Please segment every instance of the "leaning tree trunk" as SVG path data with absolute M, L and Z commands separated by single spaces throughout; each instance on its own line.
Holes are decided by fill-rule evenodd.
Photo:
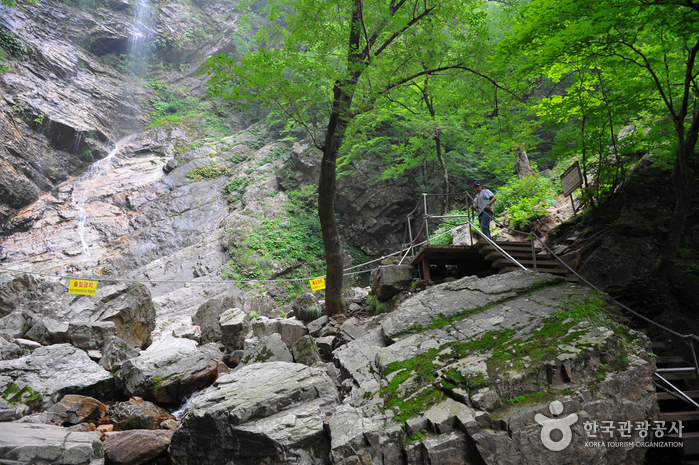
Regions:
M 448 171 L 442 152 L 441 137 L 439 132 L 434 138 L 436 149 L 437 157 L 442 168 L 444 187 L 444 191 L 443 214 L 447 215 L 449 211 L 450 202 L 449 195 L 449 182 Z

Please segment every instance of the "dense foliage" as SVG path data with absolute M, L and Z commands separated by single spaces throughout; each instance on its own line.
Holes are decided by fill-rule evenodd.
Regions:
M 276 218 L 262 220 L 259 228 L 249 233 L 238 246 L 231 250 L 230 270 L 224 273 L 224 277 L 240 281 L 253 280 L 271 280 L 277 277 L 288 278 L 303 278 L 298 281 L 285 281 L 286 290 L 284 300 L 289 301 L 308 289 L 308 279 L 323 274 L 324 267 L 322 242 L 319 221 L 316 213 L 317 197 L 317 187 L 311 184 L 299 191 L 287 191 L 288 201 L 284 204 L 285 214 Z M 233 187 L 228 184 L 224 190 L 230 191 Z
M 496 214 L 505 213 L 509 220 L 509 226 L 516 229 L 528 229 L 532 222 L 548 213 L 548 207 L 554 206 L 557 197 L 560 192 L 559 186 L 551 178 L 535 176 L 525 176 L 521 178 L 513 178 L 497 191 L 497 200 L 493 207 Z

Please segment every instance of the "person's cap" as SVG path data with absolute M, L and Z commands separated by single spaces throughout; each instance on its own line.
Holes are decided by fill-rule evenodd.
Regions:
M 475 181 L 473 184 L 473 187 L 481 186 L 481 183 L 479 181 Z

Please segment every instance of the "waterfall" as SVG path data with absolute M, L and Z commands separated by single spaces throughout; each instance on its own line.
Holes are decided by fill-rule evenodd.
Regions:
M 87 220 L 85 205 L 90 199 L 100 195 L 90 188 L 94 181 L 107 173 L 112 166 L 115 155 L 138 134 L 132 134 L 123 138 L 116 142 L 114 147 L 105 158 L 99 160 L 92 164 L 86 173 L 74 182 L 71 194 L 71 203 L 77 207 L 79 211 L 77 230 L 83 250 L 83 255 L 85 259 L 90 257 L 89 246 L 85 239 L 85 228 Z
M 121 147 L 118 142 L 106 157 L 92 164 L 88 171 L 74 183 L 71 195 L 71 203 L 77 207 L 79 211 L 78 220 L 78 232 L 83 249 L 83 255 L 87 258 L 90 256 L 89 247 L 85 240 L 85 234 L 86 212 L 84 206 L 87 200 L 90 198 L 89 185 L 86 181 L 90 179 L 94 179 L 103 175 L 111 165 L 113 157 Z
M 129 66 L 130 70 L 135 76 L 140 77 L 146 76 L 148 69 L 148 61 L 150 54 L 148 43 L 152 39 L 153 35 L 148 25 L 151 22 L 154 11 L 148 0 L 137 0 L 136 15 L 132 27 L 129 43 L 129 59 L 131 62 Z

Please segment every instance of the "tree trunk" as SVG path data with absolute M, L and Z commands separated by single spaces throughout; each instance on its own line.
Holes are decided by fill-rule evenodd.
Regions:
M 344 267 L 342 246 L 335 218 L 336 164 L 338 154 L 348 122 L 347 115 L 352 101 L 353 95 L 345 91 L 345 87 L 338 83 L 334 88 L 333 107 L 328 124 L 320 171 L 319 184 L 318 210 L 325 251 L 326 263 L 325 314 L 334 315 L 345 311 L 345 303 L 342 296 Z
M 443 214 L 446 215 L 449 210 L 449 185 L 448 170 L 442 153 L 441 132 L 436 122 L 436 112 L 434 108 L 433 97 L 428 94 L 428 88 L 429 76 L 425 76 L 424 86 L 421 90 L 423 99 L 435 125 L 435 129 L 436 133 L 433 139 L 435 143 L 436 153 L 437 157 L 442 169 L 444 184 L 444 191 Z
M 444 159 L 442 154 L 441 139 L 440 133 L 434 137 L 436 148 L 437 157 L 439 161 L 442 168 L 444 187 L 444 191 L 443 214 L 446 215 L 449 211 L 450 200 L 449 197 L 449 183 L 448 170 Z
M 679 153 L 674 165 L 671 176 L 675 197 L 675 203 L 668 236 L 663 251 L 661 260 L 654 275 L 659 279 L 661 287 L 668 291 L 674 276 L 676 260 L 683 236 L 686 222 L 692 204 L 691 199 L 697 191 L 697 182 L 694 171 L 688 163 L 689 156 L 694 152 L 695 141 L 689 141 L 680 145 Z
M 333 103 L 328 123 L 322 157 L 318 191 L 318 210 L 325 251 L 326 263 L 325 313 L 330 316 L 344 312 L 346 304 L 342 296 L 344 263 L 342 246 L 335 218 L 336 164 L 338 155 L 350 117 L 350 111 L 355 87 L 362 73 L 364 67 L 357 64 L 361 61 L 360 43 L 360 5 L 355 2 L 349 37 L 348 61 L 355 64 L 354 70 L 348 74 L 345 80 L 336 82 L 333 91 Z
M 344 311 L 345 305 L 342 295 L 343 283 L 343 271 L 344 265 L 343 260 L 342 247 L 335 218 L 336 164 L 338 149 L 328 140 L 326 144 L 322 159 L 319 181 L 318 209 L 324 246 L 326 263 L 325 313 L 330 316 Z M 330 123 L 327 132 L 335 132 L 337 124 Z

